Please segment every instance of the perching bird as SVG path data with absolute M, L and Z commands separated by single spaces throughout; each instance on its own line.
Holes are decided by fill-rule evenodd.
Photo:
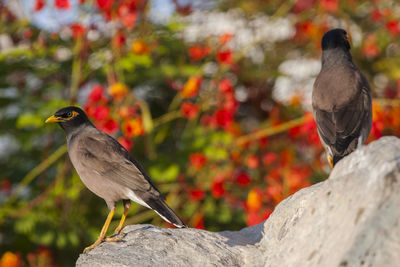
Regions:
M 116 202 L 122 199 L 124 206 L 124 212 L 119 224 L 114 233 L 115 235 L 120 233 L 127 214 L 130 207 L 130 200 L 134 201 L 144 206 L 153 210 L 165 220 L 175 226 L 180 228 L 187 227 L 184 223 L 164 201 L 164 197 L 159 191 L 141 165 L 131 156 L 129 152 L 112 137 L 97 129 L 90 121 L 84 111 L 77 107 L 71 106 L 59 110 L 52 116 L 47 119 L 45 123 L 56 122 L 62 127 L 66 134 L 68 152 L 72 163 L 81 179 L 88 189 L 105 200 L 110 211 L 106 221 L 96 242 L 92 245 L 86 248 L 85 252 L 92 249 L 103 241 L 116 241 L 116 238 L 106 238 L 106 233 L 112 218 L 114 214 Z
M 312 99 L 313 112 L 317 127 L 318 132 L 322 143 L 328 155 L 328 160 L 332 168 L 338 161 L 352 152 L 366 141 L 371 131 L 372 121 L 371 90 L 367 80 L 353 62 L 350 52 L 350 44 L 348 36 L 345 30 L 341 29 L 334 29 L 329 31 L 323 36 L 321 44 L 322 48 L 322 65 L 321 70 L 314 84 Z

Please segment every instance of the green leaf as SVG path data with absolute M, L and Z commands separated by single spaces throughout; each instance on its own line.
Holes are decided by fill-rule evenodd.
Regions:
M 21 115 L 20 115 L 17 120 L 16 127 L 20 129 L 29 127 L 38 128 L 44 125 L 44 121 L 42 117 L 38 115 L 30 113 L 25 113 Z
M 153 62 L 149 55 L 137 55 L 132 53 L 121 59 L 118 63 L 122 69 L 124 69 L 131 72 L 134 71 L 135 67 L 137 66 L 141 66 L 147 68 L 151 67 Z
M 160 164 L 150 167 L 149 171 L 150 175 L 154 180 L 162 182 L 170 182 L 175 181 L 177 176 L 178 176 L 180 170 L 178 165 L 176 164 L 171 164 L 165 165 L 167 164 Z

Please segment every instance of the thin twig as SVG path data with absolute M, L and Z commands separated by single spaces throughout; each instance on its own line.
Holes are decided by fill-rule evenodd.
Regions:
M 182 117 L 181 111 L 180 110 L 177 110 L 170 112 L 159 117 L 153 120 L 153 128 L 157 127 L 157 126 L 161 125 L 178 118 Z
M 5 205 L 12 203 L 18 196 L 22 190 L 24 188 L 35 178 L 41 173 L 48 168 L 63 155 L 65 154 L 67 150 L 67 146 L 66 145 L 62 145 L 46 159 L 28 173 L 19 183 L 16 187 L 14 191 L 7 201 Z
M 280 133 L 292 128 L 300 125 L 313 118 L 310 116 L 302 116 L 302 117 L 286 122 L 276 126 L 268 126 L 267 128 L 261 129 L 255 132 L 237 138 L 236 143 L 239 146 L 244 144 L 250 141 L 273 135 Z

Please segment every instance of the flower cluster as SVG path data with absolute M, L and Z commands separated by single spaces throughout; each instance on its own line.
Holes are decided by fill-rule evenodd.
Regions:
M 115 136 L 120 135 L 118 141 L 129 151 L 132 147 L 133 144 L 132 139 L 136 137 L 144 134 L 144 130 L 139 105 L 128 105 L 123 102 L 129 94 L 129 88 L 124 84 L 120 83 L 116 83 L 108 87 L 107 92 L 104 87 L 100 85 L 94 85 L 88 97 L 88 101 L 86 104 L 85 109 L 89 117 L 93 120 L 96 127 L 101 130 L 111 135 Z

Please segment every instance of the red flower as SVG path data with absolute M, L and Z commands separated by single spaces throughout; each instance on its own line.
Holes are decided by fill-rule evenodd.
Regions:
M 283 191 L 282 184 L 280 183 L 275 184 L 271 185 L 266 188 L 266 194 L 275 201 L 276 204 L 283 200 Z
M 111 134 L 116 133 L 114 132 L 118 131 L 119 127 L 118 123 L 113 119 L 111 119 L 107 120 L 104 124 L 104 127 L 106 131 L 106 133 Z
M 269 141 L 267 137 L 262 137 L 261 139 L 260 137 L 259 143 L 258 141 L 260 148 L 263 148 L 267 146 L 268 145 L 268 141 Z
M 225 190 L 224 185 L 222 179 L 217 178 L 213 180 L 211 188 L 211 192 L 214 197 L 218 199 L 218 198 L 222 197 L 225 193 Z
M 235 112 L 238 105 L 238 104 L 234 96 L 233 92 L 226 92 L 225 95 L 224 103 L 223 104 L 223 108 L 228 111 L 232 113 L 232 116 L 234 112 Z
M 110 108 L 106 106 L 96 106 L 93 111 L 93 115 L 95 119 L 100 121 L 104 120 L 108 118 L 110 113 Z
M 314 3 L 314 0 L 297 0 L 293 8 L 293 12 L 296 14 L 308 9 L 312 8 Z
M 34 11 L 38 11 L 42 9 L 45 5 L 45 0 L 36 0 L 34 8 Z
M 338 9 L 339 5 L 339 1 L 337 0 L 321 0 L 320 3 L 323 9 L 324 9 L 329 12 L 334 12 Z
M 189 102 L 184 102 L 181 107 L 182 114 L 187 118 L 190 119 L 196 118 L 197 115 L 199 111 L 199 106 L 195 104 L 193 104 Z
M 114 1 L 115 0 L 97 0 L 97 3 L 98 7 L 104 11 L 109 11 L 109 10 L 111 7 Z
M 232 92 L 233 88 L 232 84 L 230 80 L 226 78 L 225 78 L 223 79 L 219 82 L 219 83 L 218 87 L 220 92 L 223 93 Z
M 372 19 L 375 23 L 380 21 L 382 19 L 383 15 L 379 10 L 380 9 L 374 8 L 371 15 Z
M 70 8 L 70 4 L 69 0 L 54 0 L 54 3 L 57 8 L 62 9 L 68 9 Z
M 380 121 L 373 121 L 372 126 L 371 132 L 375 139 L 378 139 L 383 136 L 383 131 L 385 127 L 384 122 Z
M 11 184 L 10 180 L 6 179 L 0 182 L 0 191 L 6 194 L 7 195 L 9 195 L 11 193 L 12 189 L 12 182 Z
M 246 223 L 249 227 L 250 226 L 256 225 L 262 222 L 262 218 L 259 215 L 257 211 L 251 210 L 246 213 Z
M 200 120 L 200 122 L 203 127 L 208 127 L 206 126 L 210 127 L 215 128 L 217 125 L 216 121 L 215 116 L 205 115 L 203 115 Z
M 78 23 L 74 23 L 76 24 L 72 24 L 70 27 L 73 33 L 73 38 L 76 39 L 82 36 L 83 36 L 86 31 L 86 28 L 82 25 Z
M 114 47 L 120 48 L 125 44 L 126 38 L 124 34 L 120 32 L 118 32 L 118 33 L 114 35 L 112 39 L 112 43 Z
M 222 110 L 218 110 L 215 114 L 215 118 L 216 118 L 217 125 L 225 128 L 229 126 L 232 122 L 233 120 L 233 116 L 232 112 L 229 111 L 224 109 L 220 109 Z
M 204 57 L 211 54 L 212 51 L 210 46 L 207 45 L 203 47 L 203 55 Z
M 190 155 L 189 158 L 191 165 L 196 169 L 200 169 L 206 164 L 207 160 L 207 159 L 204 154 L 200 153 L 194 153 Z
M 120 137 L 119 139 L 118 137 L 118 141 L 126 150 L 130 151 L 133 145 L 133 142 L 129 139 L 124 137 Z
M 136 7 L 133 5 L 128 3 L 124 3 L 124 1 L 122 1 L 122 2 L 118 8 L 118 16 L 123 25 L 129 30 L 133 28 L 138 18 L 138 14 L 136 11 Z
M 399 22 L 396 20 L 391 20 L 393 21 L 388 21 L 385 25 L 388 30 L 391 34 L 395 36 L 396 35 L 398 35 L 400 31 L 399 26 Z
M 189 193 L 190 197 L 192 201 L 198 201 L 204 198 L 205 196 L 205 192 L 203 190 L 199 189 L 191 189 Z
M 104 89 L 102 86 L 98 85 L 97 85 L 95 86 L 94 86 L 91 92 L 88 97 L 91 103 L 92 102 L 96 102 L 100 101 L 103 97 L 103 93 Z
M 364 55 L 371 58 L 375 57 L 379 54 L 380 50 L 378 46 L 374 43 L 370 43 L 372 44 L 367 44 L 363 47 L 362 51 Z
M 249 175 L 245 172 L 240 172 L 236 177 L 236 182 L 241 186 L 246 186 L 250 184 L 251 180 Z
M 246 165 L 250 168 L 253 169 L 258 168 L 259 164 L 259 161 L 257 156 L 256 155 L 252 155 L 248 157 L 247 157 L 246 161 Z
M 198 61 L 204 58 L 203 50 L 200 46 L 196 45 L 191 47 L 190 46 L 189 52 L 190 58 L 194 61 Z
M 217 61 L 220 63 L 230 65 L 233 63 L 233 55 L 231 50 L 229 49 L 225 49 L 227 50 L 222 50 L 217 52 Z

